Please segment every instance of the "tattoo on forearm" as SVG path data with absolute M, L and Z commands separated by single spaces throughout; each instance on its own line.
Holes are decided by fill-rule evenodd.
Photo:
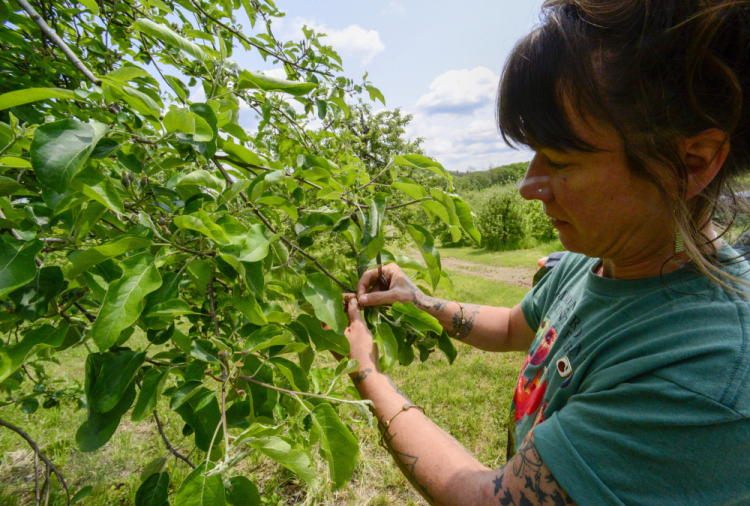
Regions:
M 494 495 L 499 498 L 501 506 L 533 506 L 549 504 L 556 506 L 564 506 L 573 504 L 573 501 L 564 491 L 556 480 L 548 471 L 542 460 L 532 437 L 521 448 L 509 464 L 498 470 L 498 474 L 493 482 L 494 486 Z M 520 491 L 517 502 L 508 486 L 504 486 L 504 478 L 512 471 L 513 475 L 524 483 L 524 490 Z
M 447 306 L 449 302 L 429 296 L 420 291 L 410 280 L 409 284 L 409 288 L 412 298 L 412 302 L 416 307 L 425 311 L 435 310 L 436 311 L 443 311 Z
M 463 340 L 467 338 L 473 329 L 475 318 L 480 312 L 481 306 L 472 304 L 463 304 L 463 311 L 460 310 L 455 313 L 452 319 L 452 329 L 446 333 L 450 336 L 458 340 Z M 462 314 L 463 316 L 463 323 L 462 320 Z
M 373 372 L 371 368 L 367 368 L 362 371 L 359 371 L 352 379 L 355 385 L 357 385 L 361 383 L 367 378 L 369 374 Z
M 419 457 L 401 452 L 393 448 L 392 441 L 399 433 L 391 434 L 390 430 L 384 426 L 383 422 L 384 416 L 379 422 L 378 426 L 382 434 L 382 438 L 381 442 L 384 447 L 392 456 L 397 465 L 401 470 L 404 475 L 409 481 L 431 504 L 435 504 L 435 500 L 427 488 L 418 481 L 415 470 Z
M 394 389 L 400 395 L 411 404 L 412 402 L 399 388 L 393 381 L 390 377 L 391 376 L 386 376 L 389 383 Z

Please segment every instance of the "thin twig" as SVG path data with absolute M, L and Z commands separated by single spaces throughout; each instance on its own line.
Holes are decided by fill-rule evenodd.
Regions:
M 431 200 L 431 197 L 427 197 L 420 199 L 409 202 L 402 204 L 397 205 L 388 207 L 386 207 L 387 212 L 388 211 L 408 206 L 422 202 L 427 200 Z
M 92 323 L 97 319 L 92 315 L 84 308 L 77 302 L 74 302 L 74 306 L 83 314 L 84 314 L 91 324 Z
M 196 467 L 187 457 L 183 455 L 179 452 L 171 445 L 164 432 L 162 427 L 161 422 L 155 409 L 154 412 L 154 419 L 156 423 L 159 433 L 168 451 L 174 455 L 177 458 L 181 459 L 193 469 L 196 469 Z
M 304 256 L 313 262 L 319 270 L 339 285 L 344 291 L 352 293 L 355 291 L 349 287 L 337 278 L 331 273 L 313 256 L 293 243 L 281 234 L 280 239 L 289 247 L 300 252 Z M 243 192 L 239 192 L 245 203 L 251 207 L 253 211 L 273 234 L 277 234 L 276 228 L 270 222 L 250 200 L 248 196 Z M 220 163 L 214 157 L 213 161 L 230 187 L 233 183 L 232 179 Z
M 16 433 L 25 440 L 30 445 L 36 456 L 44 462 L 46 466 L 47 480 L 45 486 L 47 489 L 47 493 L 49 493 L 49 481 L 50 471 L 54 473 L 66 492 L 67 500 L 67 504 L 70 505 L 70 495 L 68 487 L 63 476 L 52 463 L 40 450 L 36 442 L 22 429 L 11 424 L 0 418 L 0 425 L 5 427 Z
M 213 320 L 214 325 L 217 338 L 221 338 L 219 325 L 216 313 L 216 308 L 214 295 L 213 288 L 213 282 L 215 271 L 215 266 L 212 266 L 211 276 L 207 285 L 207 289 L 209 296 L 211 304 L 211 316 Z
M 17 0 L 17 2 L 27 13 L 30 17 L 40 28 L 44 35 L 52 41 L 65 55 L 68 59 L 89 81 L 98 86 L 101 85 L 101 81 L 95 77 L 57 34 L 54 30 L 53 31 L 35 10 L 32 5 L 25 0 Z
M 323 395 L 306 393 L 288 390 L 264 383 L 247 376 L 239 376 L 238 378 L 243 380 L 257 384 L 263 387 L 290 395 L 295 397 L 300 396 L 310 397 L 324 399 L 329 399 L 331 398 Z
M 164 81 L 166 83 L 170 86 L 180 100 L 185 107 L 186 103 L 182 96 L 177 91 L 175 87 L 171 82 L 167 80 L 149 50 L 146 46 L 146 40 L 145 36 L 141 33 L 140 36 L 142 44 L 142 49 L 146 52 L 157 71 Z

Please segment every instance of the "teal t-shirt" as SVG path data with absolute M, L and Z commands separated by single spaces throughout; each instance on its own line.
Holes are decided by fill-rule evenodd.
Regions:
M 750 505 L 750 307 L 745 299 L 710 282 L 690 266 L 664 276 L 638 280 L 614 280 L 596 276 L 591 270 L 599 261 L 577 254 L 569 254 L 523 299 L 522 308 L 528 324 L 539 331 L 527 357 L 515 391 L 509 421 L 509 455 L 513 455 L 533 429 L 538 451 L 562 487 L 578 505 L 654 505 L 663 506 Z M 750 282 L 749 265 L 744 261 L 726 267 Z M 735 252 L 727 246 L 720 251 L 720 259 L 735 258 Z

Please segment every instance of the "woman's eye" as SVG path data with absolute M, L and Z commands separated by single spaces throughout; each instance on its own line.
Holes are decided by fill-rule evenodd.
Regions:
M 567 164 L 556 163 L 550 160 L 548 160 L 548 166 L 554 169 L 563 169 L 569 165 Z

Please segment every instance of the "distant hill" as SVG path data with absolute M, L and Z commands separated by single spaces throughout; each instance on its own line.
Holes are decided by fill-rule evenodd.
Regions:
M 454 181 L 454 186 L 457 192 L 479 191 L 494 186 L 503 186 L 519 182 L 523 179 L 530 162 L 521 162 L 497 167 L 480 171 L 463 172 L 451 171 Z

